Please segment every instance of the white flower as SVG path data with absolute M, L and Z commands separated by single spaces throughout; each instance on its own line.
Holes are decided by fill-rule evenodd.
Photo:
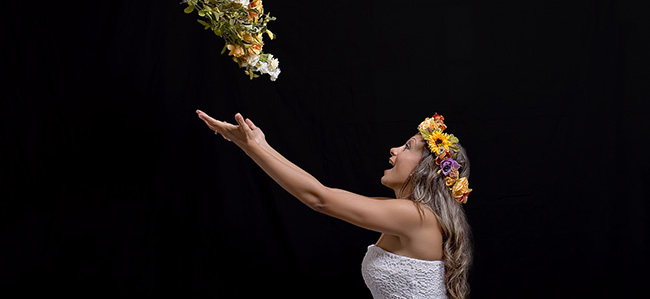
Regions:
M 255 66 L 259 60 L 259 56 L 255 54 L 249 54 L 247 58 L 247 64 L 253 66 Z
M 278 67 L 279 61 L 275 58 L 272 57 L 272 54 L 269 54 L 268 58 L 266 62 L 260 61 L 257 62 L 256 67 L 254 71 L 259 73 L 262 74 L 267 74 L 271 77 L 271 81 L 275 81 L 279 75 L 281 71 Z
M 249 0 L 230 0 L 234 3 L 239 3 L 243 6 L 246 6 L 246 8 L 249 4 Z
M 263 73 L 267 73 L 268 71 L 266 62 L 260 61 L 256 64 L 256 68 L 255 71 L 259 72 L 263 74 Z
M 279 75 L 280 73 L 280 69 L 278 68 L 271 72 L 269 72 L 270 77 L 271 81 L 275 81 Z
M 279 64 L 279 60 L 276 58 L 271 58 L 268 60 L 269 64 L 269 69 L 272 70 L 278 69 Z

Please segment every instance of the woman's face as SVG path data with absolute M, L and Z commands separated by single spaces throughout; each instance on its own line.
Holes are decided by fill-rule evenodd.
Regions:
M 394 189 L 397 193 L 401 188 L 420 161 L 422 156 L 422 152 L 425 147 L 425 143 L 420 134 L 417 133 L 407 141 L 404 145 L 390 149 L 391 158 L 388 160 L 393 167 L 384 171 L 384 175 L 381 179 L 381 183 L 385 186 Z

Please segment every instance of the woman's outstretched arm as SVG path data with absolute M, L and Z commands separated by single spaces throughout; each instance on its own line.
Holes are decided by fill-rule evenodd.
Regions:
M 287 159 L 278 152 L 272 147 L 267 142 L 264 134 L 261 129 L 256 126 L 250 119 L 246 118 L 245 121 L 246 123 L 252 131 L 255 136 L 257 136 L 260 145 L 263 149 L 286 165 L 308 176 L 314 178 L 310 174 L 299 167 Z
M 272 148 L 266 141 L 263 132 L 249 120 L 247 122 L 239 113 L 234 117 L 239 125 L 235 125 L 225 122 L 216 120 L 198 109 L 197 112 L 198 116 L 213 130 L 219 133 L 226 139 L 233 142 L 239 147 L 252 159 L 272 178 L 282 187 L 305 204 L 314 209 L 318 206 L 319 202 L 315 194 L 326 188 L 317 180 L 308 173 L 289 161 Z
M 378 200 L 341 190 L 328 188 L 322 185 L 318 180 L 283 157 L 269 146 L 265 141 L 260 129 L 255 126 L 251 121 L 246 121 L 239 113 L 235 117 L 238 125 L 216 120 L 201 111 L 197 111 L 198 115 L 209 127 L 237 145 L 252 159 L 274 180 L 287 191 L 306 205 L 315 210 L 365 228 L 395 235 L 404 235 L 422 223 L 418 219 L 419 212 L 410 200 Z

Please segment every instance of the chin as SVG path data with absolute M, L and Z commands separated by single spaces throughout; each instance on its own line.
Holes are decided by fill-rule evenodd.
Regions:
M 394 189 L 394 182 L 387 181 L 386 176 L 383 176 L 381 179 L 381 183 L 382 185 L 391 189 Z

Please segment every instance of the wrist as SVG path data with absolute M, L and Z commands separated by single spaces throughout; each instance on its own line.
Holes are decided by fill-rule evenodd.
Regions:
M 248 143 L 245 146 L 241 146 L 241 149 L 249 155 L 249 156 L 254 155 L 258 155 L 262 152 L 267 152 L 268 145 L 267 145 L 253 141 Z
M 260 147 L 265 150 L 270 151 L 272 150 L 271 146 L 265 141 L 267 140 L 262 140 L 259 144 Z

